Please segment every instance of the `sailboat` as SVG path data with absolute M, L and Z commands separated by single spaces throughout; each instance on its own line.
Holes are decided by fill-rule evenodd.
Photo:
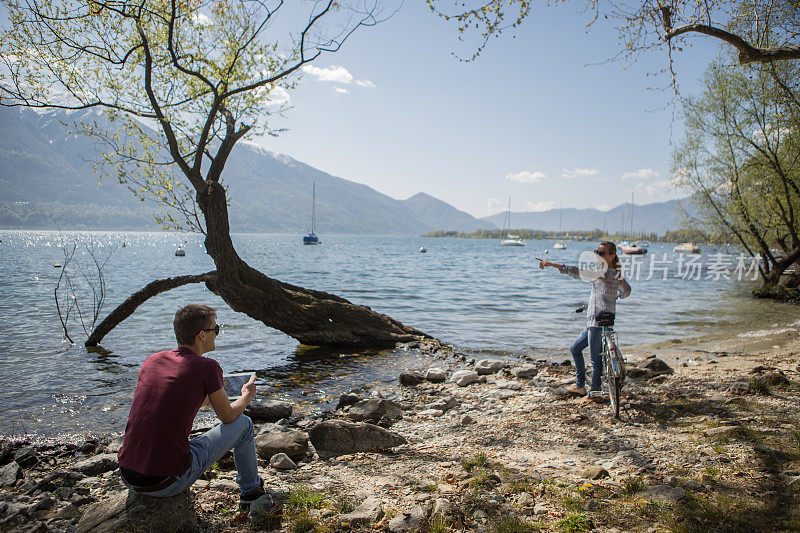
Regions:
M 315 187 L 316 185 L 314 181 L 312 191 L 312 209 L 311 230 L 307 235 L 303 237 L 303 245 L 310 245 L 319 244 L 319 237 L 315 234 L 316 226 L 316 220 L 315 197 Z
M 631 255 L 642 255 L 646 254 L 648 250 L 647 247 L 641 246 L 637 243 L 629 243 L 626 241 L 619 244 L 624 254 Z M 630 232 L 631 236 L 633 236 L 634 222 L 634 194 L 632 192 L 631 205 Z
M 502 233 L 506 233 L 505 239 L 502 239 L 500 243 L 501 246 L 525 246 L 525 242 L 520 239 L 522 238 L 518 235 L 514 235 L 507 232 L 511 229 L 510 219 L 511 213 L 510 208 L 511 198 L 509 197 L 508 207 L 504 221 L 503 229 Z
M 560 206 L 559 221 L 559 234 L 561 233 L 562 229 L 562 225 L 563 205 L 563 201 Z M 567 247 L 565 243 L 561 242 L 556 242 L 553 246 L 554 249 L 566 249 Z

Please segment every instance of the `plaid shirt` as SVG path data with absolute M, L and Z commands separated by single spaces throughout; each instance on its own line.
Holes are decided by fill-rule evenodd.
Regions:
M 591 280 L 592 288 L 587 308 L 588 326 L 597 326 L 596 316 L 601 312 L 606 311 L 615 312 L 617 297 L 624 298 L 631 294 L 631 286 L 625 281 L 617 270 L 610 268 L 600 276 L 598 271 L 582 270 L 575 266 L 564 266 L 558 271 L 573 278 L 587 281 Z

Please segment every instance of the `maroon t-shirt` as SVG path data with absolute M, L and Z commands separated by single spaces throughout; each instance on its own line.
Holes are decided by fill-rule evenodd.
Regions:
M 174 350 L 156 353 L 147 357 L 140 370 L 122 446 L 118 454 L 120 466 L 147 476 L 177 476 L 182 474 L 191 466 L 189 436 L 195 416 L 206 396 L 219 390 L 223 387 L 222 369 L 215 360 L 197 355 L 188 348 L 180 347 Z

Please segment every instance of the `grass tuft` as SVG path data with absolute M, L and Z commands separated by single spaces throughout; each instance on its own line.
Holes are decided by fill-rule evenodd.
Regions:
M 644 479 L 640 476 L 630 476 L 632 477 L 625 478 L 622 482 L 621 490 L 622 494 L 627 496 L 631 496 L 645 489 L 645 484 Z
M 492 533 L 531 533 L 540 530 L 538 526 L 530 523 L 518 516 L 509 514 L 504 514 L 493 520 L 491 522 L 489 526 Z
M 488 468 L 490 465 L 488 458 L 483 452 L 481 452 L 471 458 L 467 459 L 462 462 L 463 468 L 469 472 L 476 468 Z
M 593 527 L 592 521 L 587 517 L 581 513 L 569 513 L 556 524 L 557 530 L 562 533 L 579 533 L 586 532 L 592 529 Z
M 324 494 L 312 490 L 306 486 L 300 486 L 291 491 L 286 500 L 285 507 L 290 514 L 298 514 L 313 509 L 317 509 L 321 508 L 324 498 Z

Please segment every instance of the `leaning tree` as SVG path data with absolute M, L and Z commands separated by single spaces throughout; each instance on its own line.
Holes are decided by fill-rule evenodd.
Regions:
M 387 316 L 334 295 L 291 285 L 264 275 L 240 258 L 230 236 L 227 194 L 222 173 L 236 143 L 247 136 L 277 133 L 268 127 L 267 116 L 280 111 L 301 67 L 326 53 L 336 52 L 357 28 L 375 25 L 386 16 L 377 0 L 333 0 L 284 3 L 277 0 L 2 0 L 11 26 L 0 35 L 0 106 L 96 110 L 105 120 L 82 119 L 73 126 L 105 144 L 100 168 L 103 175 L 113 175 L 141 198 L 153 198 L 173 209 L 161 222 L 167 227 L 182 227 L 204 233 L 206 249 L 217 267 L 213 272 L 152 281 L 112 312 L 89 336 L 86 345 L 97 345 L 106 333 L 132 313 L 138 305 L 156 294 L 189 283 L 203 283 L 234 309 L 283 332 L 305 344 L 354 347 L 385 346 L 425 335 Z

